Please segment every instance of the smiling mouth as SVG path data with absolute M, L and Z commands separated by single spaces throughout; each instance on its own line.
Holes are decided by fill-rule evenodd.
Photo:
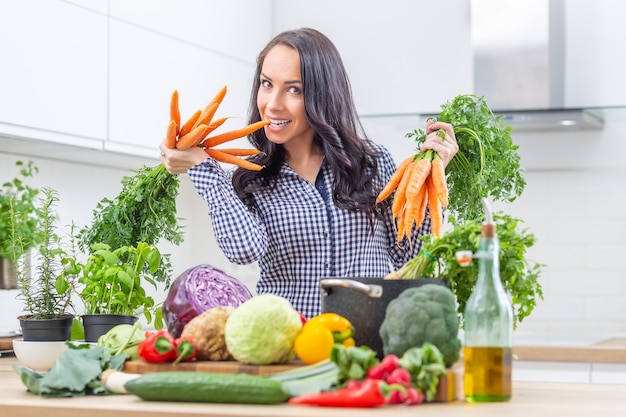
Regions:
M 276 127 L 281 127 L 285 126 L 291 122 L 290 120 L 282 120 L 270 119 L 271 125 L 271 126 Z

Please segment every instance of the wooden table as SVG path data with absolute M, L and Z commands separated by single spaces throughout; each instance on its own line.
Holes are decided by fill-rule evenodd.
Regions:
M 515 382 L 512 401 L 502 403 L 467 404 L 463 401 L 424 404 L 419 406 L 389 406 L 376 409 L 348 409 L 295 406 L 284 404 L 273 406 L 156 402 L 143 401 L 132 395 L 92 396 L 77 398 L 47 399 L 28 393 L 11 366 L 17 362 L 14 357 L 4 356 L 0 358 L 0 416 L 39 417 L 109 417 L 113 415 L 120 417 L 208 416 L 247 417 L 335 417 L 388 416 L 391 412 L 394 417 L 429 417 L 488 416 L 525 417 L 563 416 L 572 417 L 622 417 L 626 415 L 626 385 L 615 385 Z

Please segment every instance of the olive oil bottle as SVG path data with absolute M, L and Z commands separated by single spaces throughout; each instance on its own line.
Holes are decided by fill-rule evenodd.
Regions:
M 499 268 L 499 242 L 488 202 L 483 199 L 485 210 L 485 221 L 482 227 L 482 233 L 478 251 L 474 257 L 478 258 L 479 270 L 477 281 L 473 292 L 467 302 L 464 317 L 464 394 L 467 402 L 508 401 L 512 394 L 512 359 L 513 317 L 511 303 L 502 285 Z

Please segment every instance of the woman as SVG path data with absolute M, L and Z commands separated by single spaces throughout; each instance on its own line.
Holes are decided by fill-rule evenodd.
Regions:
M 183 151 L 168 149 L 161 143 L 162 161 L 170 173 L 188 173 L 199 194 L 207 201 L 216 240 L 230 262 L 242 264 L 259 261 L 260 277 L 257 286 L 257 293 L 272 293 L 288 299 L 298 311 L 309 317 L 319 314 L 321 299 L 319 280 L 323 277 L 382 277 L 414 257 L 422 246 L 418 236 L 430 233 L 430 222 L 428 217 L 412 236 L 412 241 L 398 245 L 389 202 L 375 206 L 376 196 L 397 167 L 388 150 L 366 138 L 356 112 L 348 79 L 339 53 L 330 40 L 318 31 L 306 28 L 280 33 L 263 49 L 258 58 L 251 98 L 249 121 L 270 120 L 271 124 L 251 135 L 248 140 L 262 152 L 252 160 L 266 167 L 260 171 L 235 170 L 232 177 L 221 169 L 219 164 L 199 148 Z M 426 125 L 427 138 L 421 149 L 435 149 L 446 165 L 458 150 L 452 126 L 430 120 Z M 444 141 L 435 133 L 439 128 L 447 132 Z

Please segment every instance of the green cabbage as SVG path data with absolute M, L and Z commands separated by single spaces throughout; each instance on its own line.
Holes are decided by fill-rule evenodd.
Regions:
M 294 358 L 293 347 L 294 341 L 302 326 L 300 315 L 286 299 L 272 294 L 261 294 L 253 297 L 238 306 L 230 315 L 225 324 L 225 341 L 228 350 L 237 361 L 247 364 L 259 365 L 284 363 Z

